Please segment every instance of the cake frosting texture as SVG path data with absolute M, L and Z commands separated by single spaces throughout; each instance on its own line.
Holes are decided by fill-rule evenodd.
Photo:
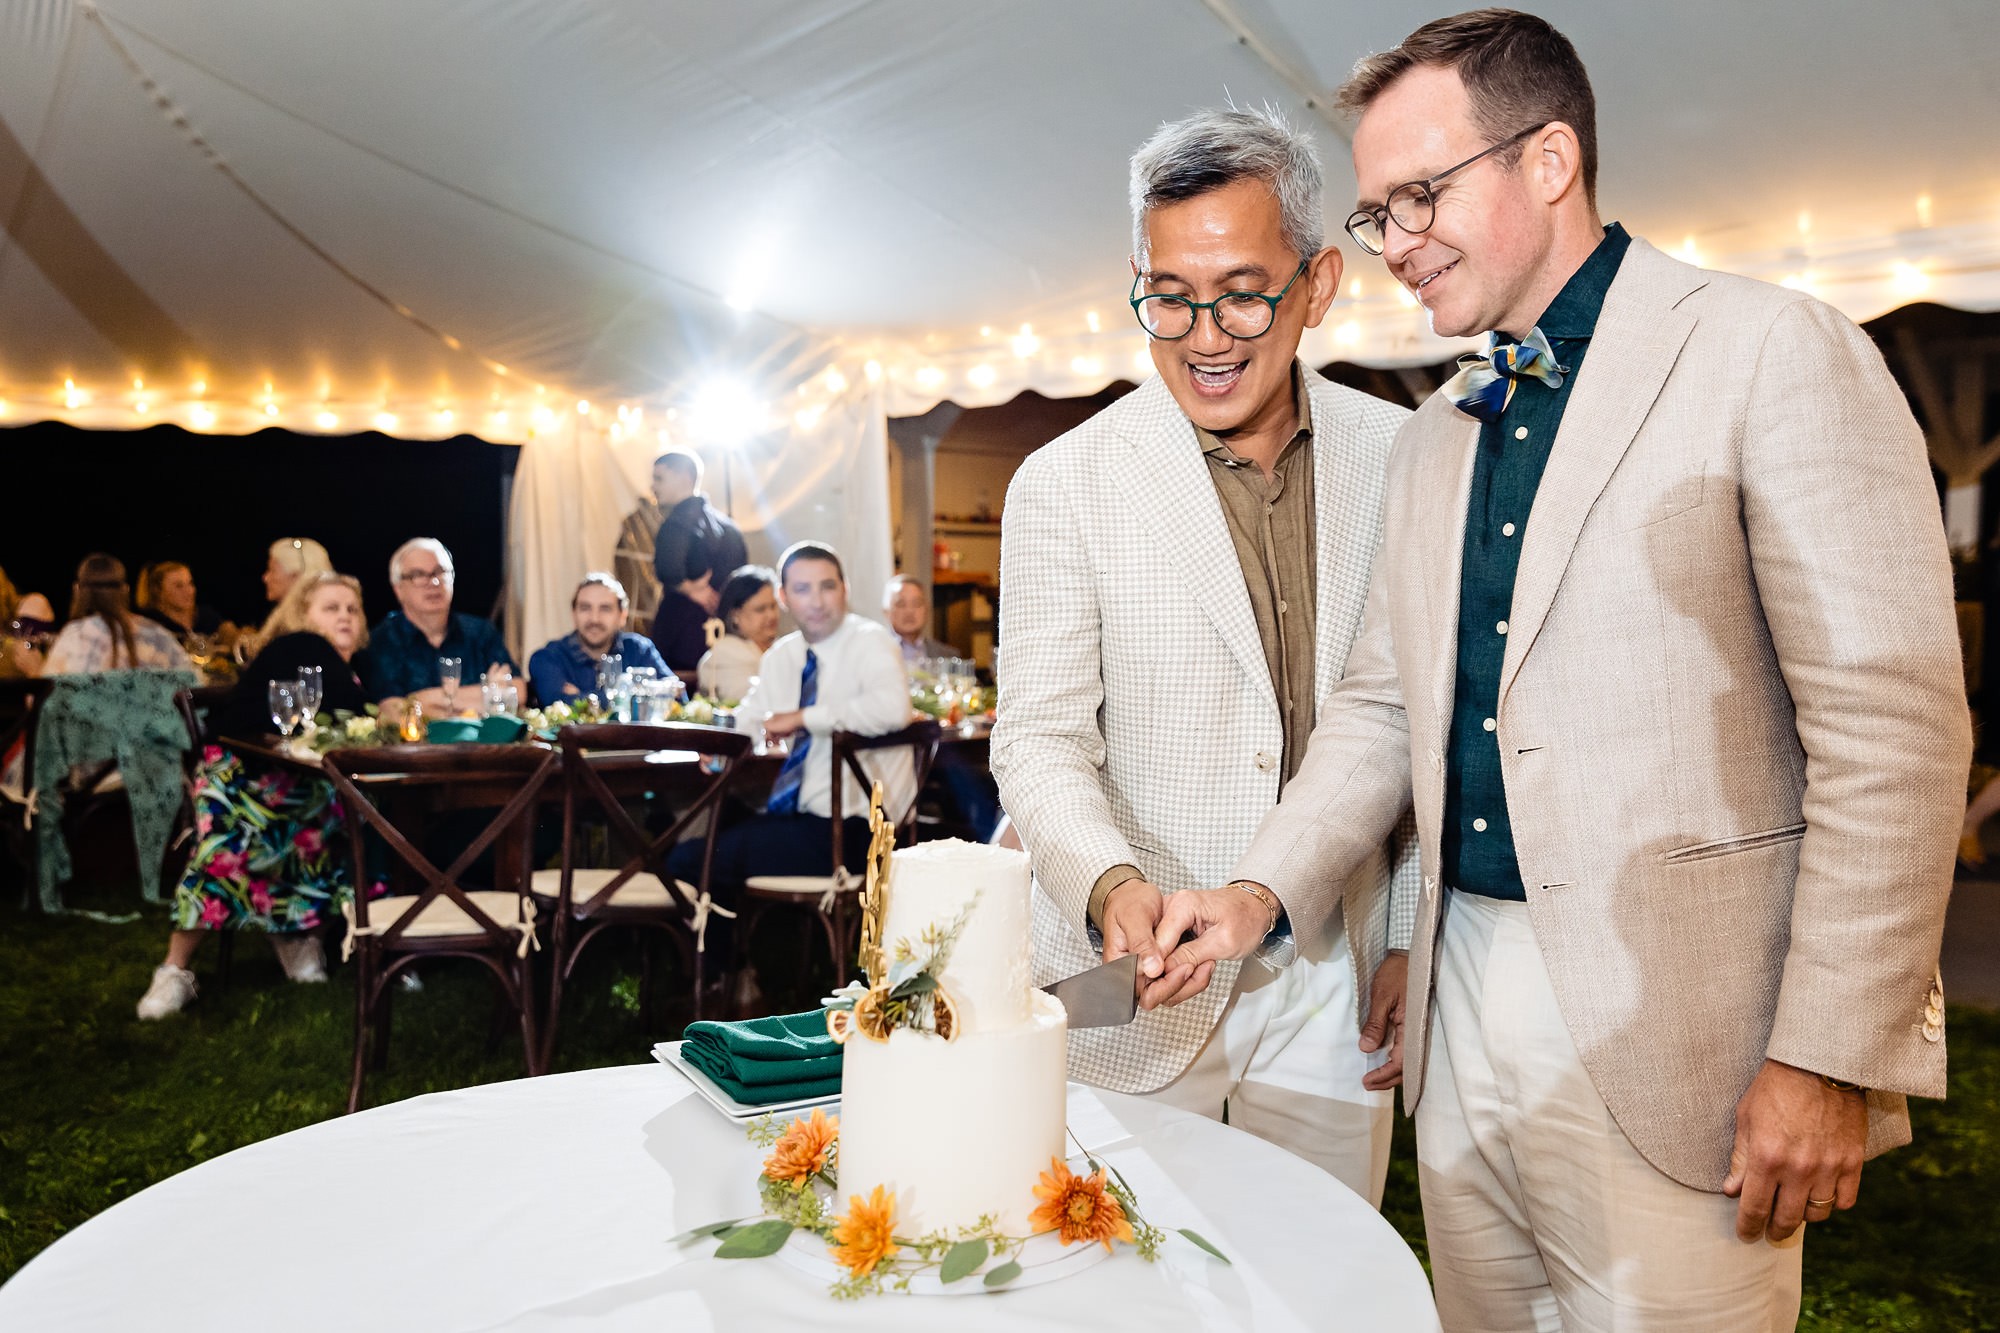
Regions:
M 945 927 L 977 900 L 940 979 L 962 1017 L 956 1040 L 901 1027 L 882 1043 L 857 1035 L 844 1047 L 839 1168 L 841 1202 L 882 1185 L 897 1195 L 899 1234 L 912 1236 L 969 1227 L 988 1215 L 1005 1234 L 1026 1235 L 1038 1176 L 1063 1152 L 1066 1096 L 1066 1018 L 1060 1003 L 1029 985 L 1029 862 L 1022 852 L 949 840 L 898 851 L 893 855 L 882 937 L 887 953 L 902 939 L 916 940 L 928 926 Z

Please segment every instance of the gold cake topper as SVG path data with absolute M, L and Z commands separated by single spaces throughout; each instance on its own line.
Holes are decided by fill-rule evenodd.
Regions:
M 897 827 L 883 809 L 883 790 L 879 781 L 872 785 L 869 818 L 871 837 L 865 864 L 857 961 L 866 980 L 850 983 L 825 1002 L 828 1031 L 842 1045 L 857 1031 L 870 1040 L 885 1043 L 896 1026 L 913 1026 L 953 1042 L 959 1033 L 958 1005 L 938 980 L 966 914 L 940 936 L 935 928 L 928 929 L 920 943 L 931 951 L 925 960 L 912 959 L 908 940 L 898 944 L 895 970 L 908 975 L 892 976 L 891 960 L 885 958 L 882 940 Z

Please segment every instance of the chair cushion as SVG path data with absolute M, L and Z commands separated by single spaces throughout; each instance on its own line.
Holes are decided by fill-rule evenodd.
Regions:
M 511 892 L 487 890 L 468 891 L 465 896 L 498 926 L 520 934 L 517 952 L 524 957 L 531 947 L 540 948 L 534 935 L 535 905 Z M 470 936 L 483 939 L 485 932 L 453 899 L 439 895 L 399 934 L 398 939 Z M 365 934 L 380 936 L 402 919 L 419 900 L 417 894 L 369 900 L 369 923 Z M 362 933 L 357 927 L 352 901 L 342 904 L 349 927 L 343 945 L 343 962 L 350 956 L 357 936 Z
M 845 886 L 838 884 L 834 876 L 803 876 L 760 875 L 749 877 L 745 882 L 748 889 L 770 893 L 804 896 L 825 894 L 829 889 L 847 887 L 858 889 L 860 885 Z
M 609 905 L 624 908 L 667 907 L 676 905 L 659 877 L 649 872 L 641 872 L 631 877 L 613 893 Z M 576 868 L 573 872 L 572 890 L 574 902 L 579 905 L 588 903 L 619 871 L 609 868 Z M 561 872 L 558 868 L 534 871 L 531 889 L 536 896 L 552 900 L 560 896 Z M 680 895 L 687 903 L 694 903 L 698 895 L 697 887 L 684 881 L 675 880 Z

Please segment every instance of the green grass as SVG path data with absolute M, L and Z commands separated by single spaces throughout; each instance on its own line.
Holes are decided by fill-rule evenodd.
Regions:
M 8 900 L 0 909 L 0 1280 L 72 1227 L 135 1191 L 209 1157 L 337 1114 L 344 1104 L 352 1027 L 351 970 L 338 968 L 327 986 L 287 985 L 266 945 L 248 937 L 240 944 L 231 989 L 213 986 L 214 954 L 197 959 L 205 993 L 186 1013 L 160 1023 L 139 1023 L 132 1009 L 165 945 L 162 915 L 124 926 L 23 914 Z M 1955 1008 L 1950 1015 L 1951 1099 L 1916 1104 L 1915 1143 L 1869 1165 L 1858 1210 L 1812 1228 L 1806 1248 L 1804 1330 L 1947 1331 L 2000 1328 L 2000 1014 Z M 472 965 L 446 962 L 428 968 L 423 992 L 397 996 L 391 1067 L 370 1077 L 369 1104 L 521 1076 L 518 1041 L 511 1033 L 489 1054 L 492 987 Z M 642 1031 L 636 1012 L 635 954 L 611 944 L 586 961 L 565 1019 L 559 1069 L 643 1061 L 653 1040 L 676 1035 L 688 1016 L 685 1005 L 666 1008 L 656 1033 Z M 1400 1119 L 1383 1212 L 1426 1258 L 1409 1121 Z M 774 925 L 758 939 L 759 971 L 766 981 L 797 971 L 797 944 Z M 770 998 L 776 1006 L 803 1007 L 829 983 L 823 963 Z

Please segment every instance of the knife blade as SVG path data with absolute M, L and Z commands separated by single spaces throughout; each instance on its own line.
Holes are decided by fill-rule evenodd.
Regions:
M 1129 954 L 1115 960 L 1040 988 L 1062 1002 L 1068 1015 L 1068 1027 L 1072 1029 L 1122 1026 L 1133 1021 L 1137 1008 L 1137 954 Z

